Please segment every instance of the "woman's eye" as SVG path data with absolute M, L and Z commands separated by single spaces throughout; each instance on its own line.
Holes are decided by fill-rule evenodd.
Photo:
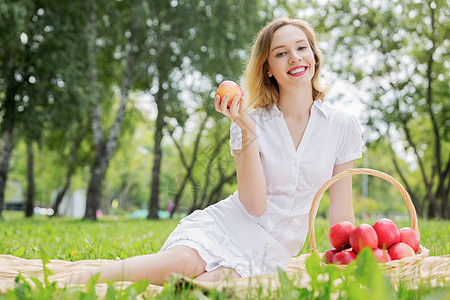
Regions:
M 306 46 L 301 46 L 297 49 L 299 50 L 303 50 L 307 48 Z
M 275 55 L 278 57 L 280 57 L 286 54 L 286 52 L 281 52 Z

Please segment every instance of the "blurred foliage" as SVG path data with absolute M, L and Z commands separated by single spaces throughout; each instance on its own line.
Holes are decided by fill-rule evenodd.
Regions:
M 450 178 L 450 159 L 448 155 L 450 149 L 448 120 L 450 119 L 448 89 L 449 76 L 448 69 L 448 50 L 450 31 L 448 20 L 448 6 L 446 1 L 387 1 L 383 3 L 368 1 L 348 1 L 329 1 L 323 6 L 325 17 L 322 24 L 329 29 L 329 42 L 333 45 L 334 53 L 338 53 L 330 63 L 332 70 L 355 85 L 363 91 L 367 92 L 368 96 L 361 95 L 361 100 L 367 109 L 363 113 L 362 117 L 365 127 L 365 140 L 369 148 L 378 147 L 383 156 L 378 156 L 376 164 L 398 176 L 400 181 L 407 187 L 419 213 L 431 217 L 448 218 L 448 205 Z M 346 95 L 342 94 L 340 99 L 345 99 Z
M 378 2 L 353 0 L 305 1 L 280 0 L 276 1 L 185 1 L 165 2 L 155 1 L 136 1 L 131 14 L 126 1 L 96 2 L 98 38 L 95 43 L 104 129 L 111 126 L 119 101 L 129 37 L 134 33 L 139 42 L 133 50 L 138 58 L 136 66 L 137 76 L 132 86 L 117 150 L 110 163 L 103 188 L 103 208 L 117 198 L 121 210 L 145 208 L 149 198 L 157 112 L 164 112 L 160 185 L 160 206 L 163 210 L 180 188 L 180 181 L 187 172 L 180 159 L 180 153 L 171 137 L 178 142 L 185 158 L 192 157 L 201 119 L 206 116 L 207 122 L 200 139 L 198 153 L 191 178 L 181 197 L 180 211 L 188 211 L 196 200 L 217 201 L 231 194 L 237 188 L 235 179 L 225 184 L 217 194 L 213 194 L 214 182 L 235 170 L 228 146 L 229 120 L 214 112 L 213 93 L 218 83 L 225 79 L 239 81 L 252 39 L 263 24 L 274 17 L 287 14 L 307 20 L 314 26 L 326 59 L 323 73 L 327 80 L 343 79 L 357 87 L 365 109 L 362 115 L 367 161 L 358 160 L 354 166 L 374 168 L 392 175 L 402 183 L 406 182 L 421 216 L 429 216 L 429 189 L 438 200 L 438 186 L 449 187 L 449 174 L 439 181 L 436 140 L 440 140 L 440 169 L 445 170 L 450 150 L 449 137 L 448 66 L 448 8 L 443 0 L 413 2 L 402 0 Z M 26 185 L 26 161 L 25 132 L 39 142 L 35 150 L 36 205 L 49 206 L 52 191 L 62 186 L 72 141 L 89 120 L 90 86 L 87 65 L 88 3 L 66 1 L 21 1 L 0 1 L 0 28 L 3 32 L 0 44 L 0 82 L 0 126 L 4 127 L 6 92 L 11 83 L 17 88 L 15 105 L 16 115 L 15 134 L 16 138 L 9 177 Z M 379 178 L 368 178 L 367 196 L 363 196 L 363 176 L 354 176 L 354 210 L 358 216 L 408 214 L 403 199 L 397 190 Z M 87 131 L 77 154 L 72 189 L 86 188 L 92 169 L 93 152 L 92 133 Z M 317 214 L 328 216 L 328 199 L 326 194 Z M 143 31 L 131 31 L 135 18 L 139 16 Z M 12 52 L 16 59 L 12 69 L 5 68 Z M 343 94 L 326 100 L 334 103 L 346 100 Z M 211 182 L 205 180 L 209 168 Z M 432 103 L 427 102 L 431 94 Z M 412 142 L 408 142 L 408 131 Z

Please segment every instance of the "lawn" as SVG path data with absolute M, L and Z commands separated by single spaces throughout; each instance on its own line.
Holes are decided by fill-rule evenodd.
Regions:
M 96 222 L 85 221 L 63 218 L 35 217 L 31 219 L 24 219 L 21 214 L 4 212 L 4 220 L 0 221 L 0 254 L 8 254 L 27 259 L 38 259 L 42 257 L 41 248 L 45 251 L 48 258 L 72 261 L 90 259 L 124 259 L 132 256 L 157 252 L 167 236 L 176 226 L 177 220 L 166 220 L 150 221 L 139 219 L 133 219 L 108 217 Z M 450 297 L 450 288 L 431 288 L 425 284 L 417 289 L 410 289 L 403 286 L 396 290 L 384 280 L 371 282 L 377 276 L 373 265 L 366 263 L 366 268 L 370 274 L 365 279 L 363 269 L 359 268 L 359 278 L 351 274 L 339 274 L 334 276 L 343 276 L 343 283 L 331 289 L 329 284 L 319 283 L 312 291 L 296 288 L 294 283 L 280 273 L 282 285 L 281 289 L 272 293 L 268 298 L 315 298 L 319 295 L 327 298 L 332 294 L 344 299 L 351 299 L 355 296 L 382 295 L 389 298 L 408 299 L 413 298 L 442 299 L 442 296 Z M 419 228 L 421 232 L 421 243 L 430 250 L 430 256 L 438 256 L 450 253 L 449 233 L 450 221 L 419 220 Z M 320 253 L 328 250 L 327 229 L 327 221 L 323 219 L 317 219 L 315 223 L 316 240 Z M 69 289 L 46 291 L 43 287 L 39 298 L 44 298 L 46 294 L 53 298 L 89 298 L 89 292 L 79 290 L 75 293 Z M 198 298 L 200 294 L 195 289 L 177 290 L 169 285 L 159 298 Z M 18 280 L 16 291 L 5 295 L 0 295 L 0 298 L 15 299 L 32 298 L 37 297 L 23 281 Z M 112 292 L 113 298 L 126 298 L 131 297 L 137 292 L 129 290 Z M 311 260 L 311 272 L 327 272 L 318 263 Z M 209 298 L 228 298 L 229 294 L 211 293 Z M 408 220 L 395 222 L 401 227 L 410 225 Z M 309 253 L 308 240 L 301 253 Z M 241 298 L 242 295 L 230 295 L 231 297 Z M 370 224 L 377 220 L 364 220 Z M 373 289 L 379 292 L 374 293 Z

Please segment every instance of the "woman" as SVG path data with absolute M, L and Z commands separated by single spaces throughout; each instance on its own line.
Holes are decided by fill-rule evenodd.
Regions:
M 168 238 L 159 253 L 134 257 L 77 275 L 72 279 L 71 283 L 84 283 L 94 274 L 100 272 L 100 279 L 134 281 L 147 279 L 154 284 L 162 284 L 176 272 L 205 282 L 264 274 L 287 268 L 291 257 L 297 255 L 303 246 L 307 235 L 308 215 L 315 193 L 331 176 L 352 167 L 354 159 L 361 157 L 361 131 L 355 118 L 324 105 L 325 88 L 320 85 L 318 79 L 323 57 L 317 45 L 314 32 L 309 24 L 300 20 L 281 18 L 270 22 L 261 30 L 255 43 L 245 73 L 249 94 L 249 111 L 244 110 L 246 98 L 239 104 L 239 93 L 232 101 L 231 108 L 227 108 L 228 94 L 222 99 L 216 95 L 215 104 L 216 110 L 231 119 L 230 147 L 235 161 L 238 185 L 237 191 L 229 197 L 203 210 L 199 210 L 184 218 Z M 334 183 L 330 190 L 330 226 L 341 221 L 354 222 L 351 194 L 351 176 Z

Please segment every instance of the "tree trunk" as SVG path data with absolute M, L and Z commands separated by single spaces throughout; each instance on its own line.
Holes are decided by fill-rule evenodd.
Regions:
M 405 186 L 406 190 L 409 191 L 409 194 L 412 202 L 415 207 L 416 211 L 419 216 L 423 216 L 423 213 L 424 201 L 419 202 L 416 195 L 415 191 L 411 188 L 411 186 L 404 175 L 403 172 L 399 166 L 397 161 L 395 152 L 393 148 L 392 149 L 392 144 L 390 144 L 389 147 L 393 164 L 402 181 Z
M 108 180 L 104 180 L 103 182 L 104 190 L 103 188 L 104 192 L 103 194 L 106 201 L 104 201 L 101 203 L 100 204 L 100 208 L 103 214 L 107 215 L 109 214 L 111 205 L 114 199 L 113 198 L 114 195 L 112 195 L 111 190 L 110 184 L 109 184 Z
M 181 145 L 176 140 L 171 133 L 171 136 L 178 150 L 182 163 L 186 170 L 186 173 L 182 182 L 174 198 L 174 206 L 171 212 L 170 217 L 172 218 L 179 205 L 182 195 L 187 183 L 193 175 L 193 170 L 195 166 L 198 161 L 197 156 L 198 158 L 198 152 L 201 138 L 207 121 L 209 116 L 205 114 L 205 116 L 200 124 L 196 137 L 194 145 L 194 149 L 189 165 L 187 162 Z
M 103 135 L 100 100 L 99 94 L 97 88 L 97 67 L 95 63 L 95 44 L 96 32 L 95 28 L 96 22 L 96 16 L 94 10 L 91 14 L 91 34 L 89 42 L 91 46 L 89 53 L 91 56 L 91 71 L 92 81 L 94 85 L 94 89 L 93 93 L 95 102 L 92 112 L 92 129 L 94 138 L 94 142 L 96 150 L 96 155 L 87 194 L 85 219 L 96 220 L 96 210 L 100 207 L 101 195 L 101 183 L 104 178 L 110 161 L 117 147 L 117 142 L 124 117 L 127 101 L 128 103 L 128 95 L 133 79 L 133 72 L 135 61 L 134 44 L 134 40 L 131 40 L 126 56 L 126 66 L 121 89 L 121 98 L 118 110 L 117 110 L 114 122 L 109 132 L 108 139 L 106 143 Z M 134 35 L 130 36 L 134 39 Z
M 136 180 L 136 176 L 135 175 L 130 178 L 131 179 L 125 180 L 123 181 L 121 186 L 119 198 L 119 207 L 123 209 L 125 211 L 127 211 L 129 206 L 127 195 L 128 193 L 135 184 Z
M 176 195 L 175 195 L 173 203 L 174 203 L 174 205 L 172 210 L 170 213 L 170 217 L 171 219 L 178 208 L 181 198 L 182 195 L 187 183 L 192 175 L 192 169 L 190 168 L 186 170 L 186 173 L 180 187 L 179 188 Z
M 0 218 L 2 217 L 2 213 L 5 201 L 4 196 L 5 192 L 10 160 L 11 155 L 13 148 L 13 129 L 9 128 L 3 132 L 0 156 Z
M 221 192 L 224 185 L 234 179 L 236 175 L 236 169 L 230 175 L 222 174 L 218 177 L 220 178 L 215 177 L 212 170 L 215 164 L 215 162 L 220 163 L 220 159 L 217 155 L 225 143 L 229 136 L 228 134 L 223 134 L 221 135 L 217 135 L 217 141 L 215 144 L 214 148 L 209 151 L 205 151 L 204 153 L 207 153 L 209 160 L 207 166 L 206 173 L 204 176 L 204 182 L 201 195 L 199 201 L 194 201 L 189 211 L 192 212 L 197 209 L 201 209 L 210 205 L 219 197 Z M 212 182 L 216 182 L 217 183 L 214 187 Z
M 221 193 L 224 185 L 227 183 L 231 182 L 236 176 L 236 171 L 235 171 L 227 176 L 222 176 L 215 186 L 214 186 L 209 194 L 205 193 L 202 196 L 199 203 L 195 202 L 193 204 L 189 210 L 189 214 L 198 209 L 201 209 L 208 206 L 212 204 L 218 200 Z M 206 187 L 203 188 L 206 189 Z M 206 206 L 205 204 L 206 201 Z
M 205 155 L 209 155 L 209 160 L 207 166 L 205 177 L 205 181 L 203 185 L 204 187 L 200 198 L 200 202 L 198 204 L 195 200 L 190 210 L 192 211 L 199 208 L 203 207 L 205 204 L 205 202 L 210 203 L 212 195 L 208 195 L 208 189 L 206 188 L 211 186 L 211 180 L 214 176 L 212 172 L 215 161 L 221 159 L 217 155 L 220 151 L 221 147 L 226 144 L 226 140 L 230 137 L 228 133 L 217 134 L 217 141 L 215 145 L 214 149 L 208 151 L 204 151 Z
M 25 217 L 31 217 L 33 216 L 34 204 L 35 184 L 34 179 L 34 163 L 33 142 L 31 141 L 27 141 L 27 181 L 28 179 L 27 196 L 25 206 Z
M 89 219 L 96 220 L 96 210 L 100 207 L 101 195 L 101 185 L 106 173 L 110 161 L 116 149 L 121 126 L 122 125 L 126 106 L 128 99 L 128 93 L 131 82 L 131 77 L 125 77 L 125 83 L 122 88 L 121 99 L 120 105 L 114 122 L 109 133 L 108 141 L 105 143 L 98 143 L 96 149 L 96 154 L 90 182 L 87 195 L 87 199 L 85 219 Z M 99 114 L 100 110 L 98 105 L 92 118 L 97 118 L 96 123 L 101 124 L 101 119 Z
M 443 217 L 444 219 L 448 219 L 450 218 L 450 214 L 449 210 L 448 201 L 450 189 L 450 153 L 449 156 L 445 170 L 443 179 L 442 183 L 440 187 L 443 191 L 442 193 L 443 197 L 441 204 L 441 210 L 443 213 Z
M 2 213 L 5 202 L 4 196 L 5 192 L 8 174 L 11 155 L 14 147 L 14 134 L 15 112 L 15 102 L 14 98 L 17 88 L 14 82 L 10 82 L 6 94 L 4 105 L 4 110 L 5 112 L 2 126 L 0 128 L 2 135 L 2 139 L 0 157 L 0 218 L 2 217 Z M 10 81 L 15 81 L 12 73 L 11 75 Z
M 447 220 L 450 218 L 450 207 L 448 206 L 448 202 L 450 187 L 450 177 L 447 178 L 449 178 L 447 181 L 446 188 L 443 188 L 444 192 L 444 197 L 441 205 L 441 209 L 443 213 L 443 218 Z
M 208 196 L 206 207 L 212 205 L 213 203 L 218 201 L 224 185 L 227 183 L 231 182 L 232 180 L 236 178 L 236 171 L 235 171 L 227 176 L 223 175 L 220 180 L 216 185 L 210 194 L 209 198 Z
M 99 151 L 101 152 L 96 152 L 94 163 L 92 170 L 91 177 L 88 188 L 86 199 L 86 210 L 85 214 L 84 219 L 97 220 L 97 215 L 96 213 L 100 206 L 102 193 L 101 194 L 101 189 L 102 181 L 106 172 L 107 166 L 107 162 L 102 158 L 106 155 L 103 155 L 104 151 Z
M 428 219 L 439 217 L 440 215 L 437 208 L 436 201 L 437 200 L 435 196 L 436 195 L 430 194 L 432 193 L 427 193 L 428 206 L 428 210 L 427 215 Z
M 53 211 L 53 214 L 49 217 L 59 216 L 59 207 L 66 193 L 69 188 L 70 184 L 70 178 L 68 181 L 66 177 L 66 179 L 65 184 L 63 188 L 58 190 L 58 193 L 56 197 L 55 202 L 52 207 Z
M 102 143 L 96 147 L 96 155 L 91 177 L 91 181 L 89 185 L 87 197 L 87 203 L 85 219 L 89 219 L 96 220 L 95 211 L 99 208 L 101 195 L 101 183 L 106 174 L 109 163 L 116 149 L 121 126 L 122 125 L 125 112 L 126 104 L 128 100 L 128 96 L 129 86 L 125 86 L 123 90 L 122 88 L 121 102 L 114 122 L 109 133 L 109 137 L 106 143 Z M 92 116 L 97 119 L 98 113 L 96 113 Z M 99 107 L 95 110 L 99 112 Z M 100 121 L 101 119 L 96 120 Z
M 437 170 L 439 180 L 439 184 L 435 192 L 430 200 L 430 211 L 429 215 L 432 214 L 432 217 L 445 217 L 445 210 L 441 210 L 439 207 L 439 199 L 441 202 L 441 208 L 443 208 L 445 199 L 444 189 L 441 187 L 445 181 L 445 171 L 442 162 L 440 129 L 432 107 L 434 103 L 433 94 L 433 69 L 434 61 L 433 56 L 437 48 L 435 37 L 436 29 L 435 9 L 430 6 L 431 28 L 433 35 L 431 36 L 432 46 L 428 52 L 427 73 L 426 71 L 427 83 L 426 95 L 427 105 L 427 109 L 432 125 L 434 137 L 434 153 L 436 164 L 432 174 Z
M 161 142 L 162 142 L 164 123 L 164 114 L 162 110 L 163 103 L 159 104 L 160 101 L 157 101 L 158 112 L 156 122 L 155 134 L 154 139 L 154 155 L 152 172 L 151 191 L 150 199 L 148 209 L 149 210 L 148 219 L 158 219 L 159 201 L 160 170 L 161 166 L 162 156 Z M 158 94 L 163 92 L 161 85 Z
M 86 209 L 84 219 L 96 220 L 96 212 L 99 206 L 101 195 L 100 187 L 101 183 L 101 172 L 100 168 L 101 164 L 100 153 L 104 153 L 104 138 L 101 120 L 101 115 L 100 98 L 98 88 L 98 72 L 96 60 L 96 51 L 97 27 L 96 29 L 97 18 L 94 4 L 91 0 L 91 10 L 89 22 L 88 49 L 87 53 L 89 64 L 89 82 L 91 83 L 91 87 L 90 87 L 93 106 L 91 110 L 91 121 L 92 131 L 95 149 L 95 157 L 91 172 L 91 176 L 86 197 Z

